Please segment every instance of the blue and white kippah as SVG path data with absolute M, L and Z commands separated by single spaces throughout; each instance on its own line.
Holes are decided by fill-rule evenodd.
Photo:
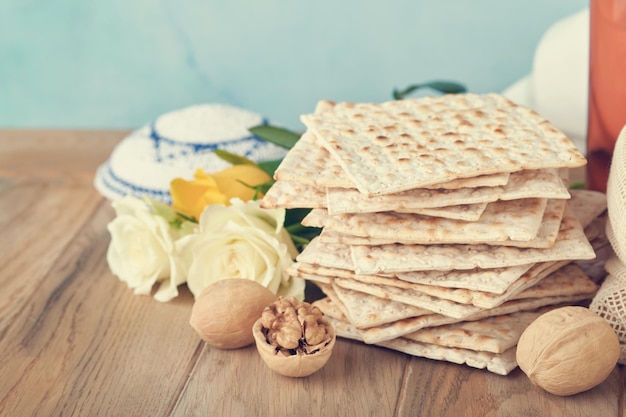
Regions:
M 263 140 L 249 132 L 248 128 L 268 123 L 263 117 L 253 112 L 222 104 L 202 104 L 167 113 L 159 117 L 152 123 L 133 132 L 117 145 L 108 159 L 98 168 L 94 181 L 95 188 L 106 198 L 112 200 L 129 195 L 140 197 L 146 196 L 170 204 L 169 182 L 176 177 L 191 179 L 195 170 L 201 168 L 209 173 L 225 169 L 230 165 L 215 155 L 214 150 L 221 149 L 246 157 L 256 162 L 279 159 L 285 156 L 286 150 Z

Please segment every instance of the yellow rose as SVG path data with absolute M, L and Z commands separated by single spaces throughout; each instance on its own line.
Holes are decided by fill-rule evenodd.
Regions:
M 270 180 L 270 176 L 258 167 L 254 165 L 240 164 L 209 175 L 201 169 L 197 169 L 194 174 L 194 178 L 191 182 L 181 178 L 173 179 L 170 184 L 170 192 L 172 199 L 172 205 L 174 209 L 197 220 L 206 206 L 212 204 L 219 204 L 228 205 L 231 198 L 238 198 L 244 201 L 252 200 L 256 192 L 240 182 L 254 186 L 262 184 Z

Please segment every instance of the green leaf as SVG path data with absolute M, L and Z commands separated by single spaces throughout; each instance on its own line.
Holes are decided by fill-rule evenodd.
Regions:
M 312 210 L 307 208 L 300 208 L 296 209 L 287 209 L 284 224 L 285 228 L 288 232 L 297 248 L 301 249 L 315 237 L 321 233 L 321 228 L 303 226 L 300 221 Z
M 569 185 L 569 189 L 585 189 L 586 185 L 587 184 L 583 181 L 577 181 L 579 182 L 575 182 Z
M 286 129 L 267 125 L 259 125 L 249 129 L 250 132 L 264 140 L 287 149 L 291 149 L 299 139 L 301 135 Z
M 256 163 L 249 159 L 244 157 L 224 150 L 216 149 L 214 152 L 219 158 L 234 165 L 256 165 Z
M 442 93 L 447 94 L 454 94 L 463 93 L 467 91 L 466 87 L 463 85 L 455 82 L 447 81 L 436 80 L 420 84 L 414 84 L 409 86 L 402 90 L 394 89 L 392 95 L 394 99 L 398 100 L 402 100 L 408 95 L 420 89 L 429 88 Z
M 167 204 L 160 201 L 154 200 L 151 198 L 146 196 L 142 198 L 152 209 L 155 214 L 164 218 L 166 221 L 171 222 L 175 220 L 177 216 L 176 211 L 172 207 Z
M 274 173 L 282 161 L 282 159 L 278 160 L 275 160 L 259 162 L 257 165 L 260 168 L 266 173 L 270 176 L 273 176 Z
M 262 184 L 254 185 L 249 184 L 241 180 L 237 179 L 237 181 L 248 188 L 255 190 L 255 195 L 253 196 L 253 200 L 257 200 L 259 198 L 259 194 L 266 194 L 271 187 L 274 183 L 275 182 L 274 180 L 270 180 L 263 183 Z
M 284 223 L 286 227 L 290 227 L 294 225 L 298 225 L 295 227 L 305 227 L 300 224 L 302 220 L 311 210 L 307 208 L 297 208 L 293 209 L 286 209 L 285 219 Z
M 196 219 L 189 216 L 183 214 L 177 211 L 169 205 L 165 203 L 152 199 L 148 197 L 144 197 L 144 201 L 149 204 L 155 214 L 164 218 L 172 228 L 177 229 L 181 229 L 182 225 L 187 222 L 197 223 Z
M 285 227 L 294 243 L 300 250 L 314 238 L 320 234 L 322 229 L 313 227 L 305 227 L 300 224 L 292 224 L 292 225 Z
M 456 94 L 465 93 L 467 90 L 465 86 L 461 84 L 455 82 L 445 81 L 431 81 L 431 82 L 424 84 L 424 86 L 443 93 L 450 94 Z

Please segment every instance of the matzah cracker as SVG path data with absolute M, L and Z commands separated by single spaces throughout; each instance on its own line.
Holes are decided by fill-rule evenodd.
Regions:
M 342 320 L 347 320 L 347 319 L 341 310 L 330 298 L 326 296 L 320 299 L 313 301 L 312 305 L 317 307 L 321 310 L 324 315 L 331 317 L 338 318 Z
M 333 158 L 316 140 L 315 136 L 309 132 L 305 132 L 301 137 L 285 156 L 280 164 L 274 173 L 274 178 L 278 181 L 296 182 L 322 188 L 331 187 L 354 188 L 354 184 L 345 174 L 342 167 Z
M 423 309 L 403 303 L 383 299 L 363 293 L 333 285 L 333 290 L 343 305 L 347 316 L 351 323 L 357 328 L 364 328 L 378 326 L 404 319 L 432 313 L 431 311 Z
M 318 287 L 323 291 L 327 298 L 331 300 L 332 304 L 340 311 L 342 316 L 348 318 L 348 313 L 345 306 L 341 301 L 337 295 L 334 289 L 333 285 L 320 283 L 317 283 Z
M 535 264 L 529 264 L 503 268 L 441 271 L 412 271 L 385 276 L 381 275 L 357 274 L 353 270 L 335 268 L 298 262 L 295 262 L 287 272 L 291 275 L 302 273 L 315 274 L 321 277 L 329 277 L 325 282 L 330 282 L 334 277 L 352 279 L 368 283 L 380 283 L 388 285 L 393 285 L 403 288 L 409 287 L 414 284 L 420 284 L 424 286 L 465 289 L 500 294 L 504 293 L 512 284 L 526 273 L 534 265 L 543 265 L 543 263 Z M 303 274 L 298 276 L 306 278 Z
M 317 236 L 311 240 L 301 253 L 296 256 L 296 261 L 310 264 L 314 264 L 343 269 L 349 269 L 354 270 L 354 266 L 351 255 L 350 246 L 338 243 L 328 244 L 323 244 Z
M 484 212 L 488 204 L 486 203 L 478 203 L 474 204 L 466 204 L 443 207 L 408 209 L 400 209 L 399 212 L 404 212 L 418 214 L 426 216 L 443 218 L 455 220 L 470 221 L 478 221 Z
M 352 290 L 364 292 L 382 299 L 395 301 L 431 311 L 436 313 L 455 318 L 461 319 L 475 313 L 479 310 L 471 305 L 457 303 L 452 301 L 431 296 L 415 290 L 375 284 L 369 284 L 357 281 L 338 278 L 334 280 L 334 284 Z
M 317 284 L 324 284 L 331 285 L 336 277 L 304 271 L 300 268 L 302 264 L 296 262 L 289 266 L 285 271 L 289 276 L 297 277 L 302 278 L 306 280 L 311 281 Z
M 528 170 L 512 173 L 506 186 L 492 187 L 462 188 L 453 190 L 437 189 L 413 189 L 398 193 L 369 197 L 355 189 L 341 188 L 331 188 L 327 189 L 328 213 L 332 215 L 347 213 L 364 213 L 386 211 L 412 212 L 416 209 L 466 204 L 488 203 L 500 200 L 508 200 L 534 198 L 570 199 L 570 195 L 555 169 L 545 169 L 541 170 Z
M 500 201 L 489 204 L 478 221 L 468 222 L 403 213 L 391 212 L 356 214 L 344 214 L 329 217 L 324 209 L 314 209 L 301 221 L 304 226 L 322 227 L 335 232 L 376 239 L 398 239 L 398 241 L 428 244 L 501 242 L 514 241 L 530 241 L 536 237 L 546 211 L 547 199 L 525 199 L 523 200 Z M 562 203 L 558 200 L 550 200 L 550 205 Z
M 458 364 L 465 364 L 472 367 L 480 369 L 486 369 L 491 372 L 501 375 L 507 375 L 517 367 L 515 349 L 511 349 L 503 354 L 495 354 L 482 351 L 475 351 L 464 349 L 443 347 L 437 345 L 418 342 L 403 338 L 396 339 L 380 343 L 379 346 L 402 352 L 414 356 L 437 360 L 446 361 Z M 333 326 L 337 335 L 346 338 L 356 340 L 361 340 L 359 334 L 349 322 L 330 316 L 327 317 Z
M 444 96 L 392 101 L 380 104 L 362 103 L 338 103 L 331 110 L 302 116 L 301 120 L 329 152 L 335 156 L 347 175 L 360 191 L 368 195 L 381 195 L 478 175 L 533 169 L 583 166 L 587 161 L 572 142 L 552 124 L 530 109 L 516 105 L 499 94 L 458 94 Z
M 391 279 L 384 280 L 380 278 L 375 281 L 373 280 L 366 283 L 393 286 L 418 291 L 433 297 L 444 299 L 464 304 L 471 304 L 477 307 L 484 308 L 492 308 L 497 306 L 510 299 L 513 299 L 519 293 L 543 280 L 544 278 L 570 262 L 571 261 L 561 261 L 559 262 L 548 262 L 535 264 L 517 279 L 509 283 L 508 287 L 502 292 L 498 294 L 497 293 L 481 291 L 476 289 L 477 285 L 473 285 L 473 276 L 469 274 L 466 278 L 468 288 L 453 288 L 430 285 L 407 283 L 401 280 L 397 280 L 393 283 Z M 572 277 L 571 280 L 583 284 L 587 282 L 586 277 Z
M 571 190 L 571 195 L 572 197 L 568 204 L 582 225 L 585 227 L 589 224 L 596 218 L 606 211 L 607 207 L 607 197 L 605 193 L 591 190 Z
M 285 208 L 289 209 L 296 208 L 327 208 L 327 194 L 325 189 L 297 182 L 281 181 L 276 181 L 264 196 L 261 202 L 261 207 L 266 208 Z
M 502 293 L 498 294 L 478 290 L 470 288 L 460 288 L 451 289 L 435 286 L 422 285 L 413 288 L 417 291 L 420 291 L 433 297 L 442 298 L 452 301 L 465 304 L 471 304 L 477 307 L 487 309 L 497 307 L 508 300 L 517 298 L 519 294 L 532 287 L 557 270 L 571 261 L 560 261 L 558 262 L 548 262 L 536 264 L 518 279 L 512 282 Z M 585 290 L 585 285 L 589 283 L 586 276 L 575 275 L 572 277 L 566 277 L 569 281 L 564 284 L 574 286 L 578 284 L 583 288 L 577 288 L 582 292 L 589 293 L 595 291 L 595 287 Z M 523 298 L 533 298 L 534 296 L 525 294 Z M 547 280 L 551 283 L 557 279 L 551 278 Z
M 586 294 L 591 298 L 599 288 L 580 267 L 576 263 L 571 263 L 550 274 L 548 277 L 516 294 L 513 298 L 519 299 L 524 298 L 538 298 L 552 291 L 552 289 L 558 287 L 559 295 L 571 295 Z
M 485 351 L 493 353 L 502 353 L 516 346 L 523 331 L 536 319 L 545 312 L 550 311 L 554 307 L 545 307 L 540 309 L 490 317 L 475 321 L 462 322 L 423 329 L 403 337 L 414 341 L 448 347 L 453 347 L 478 351 Z
M 340 165 L 336 160 L 317 140 L 311 132 L 305 132 L 302 136 L 287 154 L 275 172 L 273 177 L 277 180 L 296 182 L 324 188 L 328 187 L 355 188 L 354 183 L 348 178 Z M 428 187 L 449 189 L 499 186 L 507 183 L 509 176 L 509 171 L 496 174 L 488 175 L 479 175 L 475 177 L 455 180 L 446 183 L 429 185 Z
M 334 280 L 334 284 L 345 288 L 363 292 L 385 299 L 401 302 L 455 318 L 464 318 L 476 313 L 483 309 L 496 307 L 508 300 L 523 298 L 539 298 L 545 296 L 579 295 L 584 294 L 590 298 L 598 290 L 596 285 L 576 264 L 569 264 L 551 274 L 535 285 L 518 292 L 513 291 L 505 296 L 497 296 L 487 293 L 472 294 L 467 290 L 459 290 L 440 288 L 438 294 L 458 292 L 462 292 L 470 296 L 470 300 L 463 300 L 474 304 L 464 304 L 459 302 L 451 301 L 452 295 L 443 298 L 429 295 L 422 291 L 423 286 L 416 286 L 409 288 L 402 288 L 386 285 L 365 283 L 353 280 L 339 278 Z
M 483 308 L 493 308 L 536 284 L 571 261 L 538 263 L 530 266 L 523 266 L 519 269 L 513 267 L 514 273 L 507 279 L 508 284 L 501 293 L 488 292 L 477 289 L 479 280 L 483 277 L 482 270 L 465 272 L 461 271 L 453 271 L 459 276 L 458 281 L 463 281 L 464 288 L 408 282 L 396 277 L 387 277 L 376 275 L 358 275 L 346 270 L 332 269 L 323 267 L 313 268 L 309 267 L 305 264 L 298 264 L 298 268 L 291 269 L 290 274 L 309 280 L 332 283 L 335 278 L 350 279 L 367 284 L 386 286 L 421 292 L 430 296 L 464 304 L 470 304 Z M 586 278 L 573 274 L 563 286 L 582 284 L 583 285 L 587 282 Z M 525 273 L 518 274 L 525 269 Z M 335 272 L 334 277 L 331 272 Z M 593 291 L 593 287 L 589 290 Z
M 462 319 L 458 319 L 436 313 L 430 314 L 426 314 L 389 323 L 384 325 L 371 327 L 358 330 L 360 339 L 368 344 L 374 344 L 411 334 L 411 333 L 421 331 L 422 329 L 465 321 L 472 321 L 505 314 L 510 314 L 515 312 L 532 310 L 546 306 L 576 303 L 588 299 L 589 295 L 566 295 L 562 296 L 545 296 L 540 298 L 511 300 L 497 307 L 490 309 L 481 309 L 477 313 Z M 330 306 L 337 306 L 341 305 L 341 309 L 346 309 L 333 292 L 334 298 L 327 297 L 326 303 Z M 334 315 L 331 310 L 320 307 L 325 314 Z
M 327 190 L 306 184 L 284 181 L 276 181 L 265 195 L 261 201 L 261 207 L 266 208 L 328 208 Z M 406 212 L 420 214 L 430 216 L 447 218 L 468 221 L 475 221 L 479 219 L 486 207 L 488 203 L 477 203 L 475 204 L 468 204 L 452 205 L 443 207 L 421 208 L 406 207 Z M 397 208 L 401 211 L 405 209 Z
M 475 245 L 406 245 L 398 244 L 373 246 L 365 245 L 348 246 L 352 255 L 352 268 L 359 274 L 390 274 L 402 272 L 424 270 L 452 270 L 482 268 L 487 269 L 541 262 L 564 260 L 582 260 L 595 258 L 595 253 L 588 241 L 580 223 L 575 216 L 566 210 L 555 242 L 550 248 L 521 248 L 505 246 Z M 326 244 L 320 243 L 317 247 L 318 251 Z M 335 249 L 342 244 L 334 244 Z M 317 257 L 323 256 L 318 252 Z
M 528 198 L 540 198 L 567 199 L 571 198 L 571 194 L 561 178 L 557 169 L 539 169 L 535 170 L 525 170 L 511 174 L 508 183 L 501 187 L 502 191 L 497 198 L 503 200 L 508 200 Z
M 326 224 L 320 235 L 320 240 L 325 243 L 345 243 L 351 245 L 381 245 L 400 243 L 405 245 L 418 244 L 476 244 L 480 243 L 499 246 L 515 246 L 521 248 L 546 248 L 553 245 L 559 232 L 566 205 L 566 200 L 548 200 L 535 237 L 529 240 L 503 239 L 502 233 L 498 236 L 503 240 L 484 240 L 480 237 L 494 237 L 498 233 L 490 226 L 499 218 L 504 220 L 508 217 L 506 213 L 497 211 L 497 206 L 515 203 L 502 201 L 490 204 L 477 222 L 456 222 L 452 219 L 419 218 L 424 222 L 419 225 L 412 221 L 411 216 L 393 212 L 361 214 L 347 214 L 329 217 L 324 209 L 313 210 L 302 222 L 307 225 Z M 377 223 L 365 229 L 369 231 L 370 236 L 362 236 L 349 233 L 349 227 L 367 220 L 367 216 L 373 217 Z M 508 218 L 511 223 L 499 223 L 495 229 L 510 230 L 515 229 L 514 219 Z M 437 229 L 434 238 L 439 238 L 444 241 L 432 241 L 431 229 Z M 527 219 L 529 228 L 532 220 Z M 491 234 L 483 229 L 491 230 Z M 479 230 L 485 232 L 478 235 Z M 463 228 L 457 229 L 458 224 Z M 347 219 L 348 223 L 341 222 Z M 534 219 L 532 226 L 536 224 Z
M 474 177 L 456 179 L 443 183 L 431 184 L 425 185 L 425 188 L 440 189 L 453 189 L 466 188 L 489 187 L 501 186 L 507 184 L 510 176 L 510 172 L 501 172 L 499 173 L 484 175 L 478 175 Z
M 479 369 L 485 369 L 493 373 L 504 376 L 508 374 L 517 367 L 516 356 L 516 349 L 512 348 L 500 354 L 495 354 L 488 352 L 457 348 L 453 348 L 430 344 L 412 341 L 404 338 L 400 338 L 380 343 L 379 345 L 411 355 L 436 360 L 445 361 L 458 364 L 464 364 L 471 367 Z
M 589 298 L 588 294 L 571 296 L 556 296 L 531 299 L 526 299 L 512 300 L 492 309 L 482 309 L 477 313 L 462 319 L 458 319 L 438 314 L 426 315 L 416 317 L 402 320 L 381 326 L 368 328 L 361 331 L 361 335 L 366 344 L 373 344 L 392 339 L 418 331 L 425 328 L 462 321 L 470 321 L 493 316 L 538 308 L 543 306 L 567 303 L 575 303 Z

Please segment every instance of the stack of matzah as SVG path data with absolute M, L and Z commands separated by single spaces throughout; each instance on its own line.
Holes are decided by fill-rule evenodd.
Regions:
M 569 139 L 535 112 L 516 105 L 498 95 L 463 94 L 369 104 L 320 102 L 315 113 L 301 117 L 307 130 L 276 171 L 276 182 L 263 199 L 264 207 L 313 208 L 302 225 L 322 227 L 322 233 L 305 248 L 289 272 L 317 283 L 328 297 L 316 303 L 334 322 L 339 335 L 415 355 L 460 363 L 507 375 L 515 366 L 515 346 L 522 330 L 548 307 L 590 299 L 598 288 L 572 260 L 591 259 L 595 256 L 582 227 L 604 211 L 606 203 L 600 194 L 585 193 L 572 200 L 565 184 L 568 168 L 583 166 L 586 161 Z

